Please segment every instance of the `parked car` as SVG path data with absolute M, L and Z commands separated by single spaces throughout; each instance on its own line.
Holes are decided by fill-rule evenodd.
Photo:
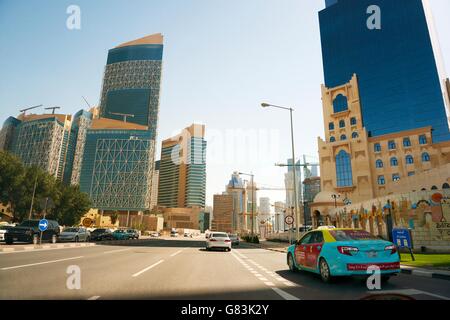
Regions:
M 91 232 L 91 240 L 94 241 L 103 241 L 114 240 L 114 238 L 110 229 L 102 228 L 98 228 Z
M 131 236 L 127 231 L 128 230 L 120 229 L 119 230 L 115 230 L 112 234 L 114 240 L 128 240 L 132 237 Z
M 129 229 L 125 231 L 129 234 L 131 240 L 132 239 L 139 239 L 139 231 L 135 229 Z
M 231 241 L 232 245 L 238 245 L 240 244 L 240 240 L 238 235 L 236 234 L 228 234 L 229 237 Z
M 174 237 L 178 237 L 178 232 L 173 230 L 171 231 L 171 235 L 169 236 Z
M 152 232 L 148 235 L 150 235 L 150 237 L 159 237 L 162 235 L 158 232 Z
M 5 233 L 5 241 L 7 244 L 11 244 L 15 242 L 24 242 L 36 244 L 40 242 L 41 231 L 39 229 L 39 220 L 26 220 L 17 226 L 9 229 L 7 233 Z M 42 241 L 51 241 L 51 243 L 56 243 L 60 234 L 60 230 L 58 222 L 53 220 L 48 220 L 48 227 L 46 231 L 42 232 Z
M 288 248 L 287 259 L 287 263 L 291 271 L 303 270 L 319 274 L 324 282 L 330 282 L 334 276 L 367 276 L 367 270 L 369 266 L 377 266 L 380 270 L 383 282 L 389 280 L 390 276 L 400 273 L 400 258 L 396 247 L 393 243 L 378 238 L 366 231 L 361 229 L 350 229 L 328 228 L 325 227 L 306 233 L 296 244 L 292 245 Z
M 9 229 L 15 227 L 12 225 L 1 225 L 0 228 L 0 242 L 5 241 L 5 235 Z
M 91 237 L 90 233 L 86 228 L 82 227 L 68 227 L 70 228 L 66 228 L 60 233 L 59 240 L 59 241 L 64 242 L 78 242 L 82 241 L 86 242 L 90 241 L 90 237 Z
M 214 248 L 219 248 L 224 249 L 227 251 L 231 251 L 231 245 L 232 247 L 231 240 L 227 233 L 219 232 L 214 232 L 207 238 L 206 243 L 206 250 L 208 251 Z

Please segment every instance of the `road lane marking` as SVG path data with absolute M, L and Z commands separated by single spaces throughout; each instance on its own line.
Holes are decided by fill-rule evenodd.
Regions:
M 273 287 L 276 285 L 272 282 L 263 282 L 268 286 Z
M 126 251 L 131 250 L 131 248 L 126 248 L 128 249 L 113 250 L 102 252 L 105 254 L 114 253 Z
M 161 260 L 156 263 L 136 273 L 132 275 L 132 277 L 136 277 L 151 269 L 164 262 L 164 260 Z
M 22 268 L 34 266 L 47 264 L 60 262 L 65 261 L 79 259 L 84 257 L 82 256 L 77 256 L 79 257 L 75 257 L 62 259 L 55 260 L 42 262 L 29 264 L 3 268 L 0 270 L 8 270 Z
M 173 257 L 182 252 L 184 250 L 180 250 L 170 255 L 172 257 Z
M 275 287 L 272 287 L 273 290 L 284 299 L 287 300 L 300 300 L 300 299 L 280 289 Z
M 99 296 L 93 296 L 89 298 L 86 300 L 94 301 L 92 300 L 97 300 L 101 297 Z

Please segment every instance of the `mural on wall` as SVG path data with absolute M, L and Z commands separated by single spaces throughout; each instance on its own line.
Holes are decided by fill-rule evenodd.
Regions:
M 417 236 L 417 241 L 448 241 L 447 245 L 450 246 L 450 190 L 443 190 L 441 191 L 423 191 L 405 194 L 401 194 L 383 197 L 357 204 L 331 210 L 331 214 L 330 221 L 335 221 L 337 227 L 347 227 L 362 228 L 378 236 L 387 237 L 388 228 L 387 223 L 389 214 L 392 221 L 392 226 L 411 229 L 422 236 Z

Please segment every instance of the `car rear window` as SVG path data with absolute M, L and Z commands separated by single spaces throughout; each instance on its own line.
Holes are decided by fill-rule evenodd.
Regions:
M 28 220 L 23 222 L 19 225 L 22 227 L 37 227 L 39 223 L 39 221 L 36 221 Z
M 212 237 L 217 238 L 228 238 L 228 235 L 223 233 L 214 233 L 212 236 Z
M 338 241 L 342 241 L 363 240 L 376 240 L 379 239 L 368 232 L 363 230 L 329 230 L 330 234 Z

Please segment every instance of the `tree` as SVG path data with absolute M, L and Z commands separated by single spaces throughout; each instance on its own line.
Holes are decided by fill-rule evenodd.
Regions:
M 115 225 L 119 216 L 119 212 L 117 210 L 113 212 L 110 217 L 112 225 Z
M 75 225 L 79 223 L 82 216 L 86 214 L 91 207 L 91 202 L 87 194 L 80 191 L 79 186 L 72 185 L 68 186 L 58 182 L 58 189 L 60 193 L 58 198 L 55 202 L 55 206 L 51 211 L 49 216 L 53 219 L 57 220 L 61 225 Z

